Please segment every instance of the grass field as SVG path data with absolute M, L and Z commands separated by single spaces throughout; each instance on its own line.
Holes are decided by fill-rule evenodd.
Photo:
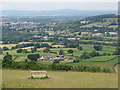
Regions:
M 99 57 L 96 57 L 84 60 L 78 63 L 69 62 L 68 64 L 73 65 L 77 66 L 75 65 L 82 66 L 98 66 L 102 68 L 106 68 L 110 69 L 111 72 L 115 72 L 114 66 L 117 62 L 118 64 L 118 57 L 112 56 L 103 56 Z M 107 62 L 102 62 L 102 61 L 106 61 Z M 112 58 L 113 58 L 113 59 L 112 60 Z M 109 62 L 109 60 L 110 60 L 110 61 Z M 95 63 L 95 61 L 96 61 L 96 62 Z M 98 62 L 97 63 L 97 61 L 98 61 Z
M 30 71 L 20 70 L 3 70 L 3 88 L 117 88 L 118 86 L 118 77 L 117 73 L 97 73 L 81 72 L 66 72 L 60 71 L 62 72 L 58 71 L 48 71 L 48 74 L 50 78 L 48 79 L 28 79 L 29 77 Z

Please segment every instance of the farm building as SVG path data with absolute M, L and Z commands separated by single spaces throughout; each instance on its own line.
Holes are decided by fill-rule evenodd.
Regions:
M 41 57 L 37 60 L 39 61 L 40 60 L 58 60 L 62 61 L 65 60 L 69 60 L 70 58 L 69 57 L 65 57 L 62 55 L 46 55 Z
M 116 36 L 119 35 L 115 32 L 109 32 L 107 33 L 113 36 Z
M 94 37 L 103 37 L 105 36 L 101 33 L 96 33 L 91 35 Z

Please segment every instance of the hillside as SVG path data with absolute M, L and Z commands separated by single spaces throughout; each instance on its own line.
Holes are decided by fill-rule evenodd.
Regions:
M 57 26 L 54 30 L 64 31 L 77 32 L 85 31 L 92 32 L 97 29 L 97 30 L 101 30 L 99 32 L 103 31 L 101 32 L 110 31 L 117 31 L 118 23 L 118 16 L 114 14 L 105 14 L 103 15 L 92 16 L 79 20 L 70 20 L 65 23 L 63 23 Z M 59 29 L 60 28 L 62 29 Z

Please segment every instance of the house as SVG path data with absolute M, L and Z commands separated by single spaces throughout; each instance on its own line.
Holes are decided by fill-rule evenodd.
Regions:
M 89 32 L 81 32 L 81 36 L 84 36 L 89 35 L 89 36 L 93 33 Z
M 111 36 L 115 36 L 119 35 L 115 32 L 108 32 L 108 34 L 110 34 Z
M 66 38 L 69 40 L 79 40 L 81 38 Z
M 93 36 L 91 37 L 103 37 L 105 36 L 101 33 L 96 33 L 91 35 Z

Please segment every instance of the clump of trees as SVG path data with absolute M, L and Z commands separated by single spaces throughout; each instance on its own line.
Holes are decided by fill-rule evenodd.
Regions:
M 67 52 L 72 54 L 73 52 L 72 48 L 71 50 L 70 48 Z
M 82 59 L 86 59 L 90 58 L 90 54 L 87 52 L 83 52 L 83 54 L 79 57 Z
M 26 49 L 19 49 L 15 52 L 20 53 L 28 53 L 30 52 Z
M 31 53 L 33 53 L 37 51 L 37 47 L 33 47 L 35 48 L 31 48 Z
M 47 47 L 42 51 L 45 53 L 49 53 L 50 51 L 51 50 Z
M 120 47 L 116 47 L 116 49 L 113 53 L 113 55 L 120 55 Z
M 7 52 L 5 56 L 3 58 L 2 63 L 2 67 L 10 67 L 13 61 L 12 59 L 12 55 L 11 55 Z
M 77 49 L 81 51 L 83 50 L 83 47 L 82 46 L 78 46 Z
M 82 59 L 87 59 L 91 57 L 102 56 L 99 54 L 100 53 L 95 51 L 89 52 L 85 52 L 87 51 L 83 52 L 83 54 L 79 57 Z
M 33 61 L 37 61 L 38 57 L 39 59 L 39 54 L 30 54 L 28 55 L 28 59 L 29 59 Z
M 93 46 L 96 51 L 100 51 L 104 48 L 100 45 L 97 45 Z
M 9 48 L 5 46 L 4 45 L 3 50 L 9 50 Z
M 64 52 L 61 48 L 59 51 L 59 55 L 64 55 Z

